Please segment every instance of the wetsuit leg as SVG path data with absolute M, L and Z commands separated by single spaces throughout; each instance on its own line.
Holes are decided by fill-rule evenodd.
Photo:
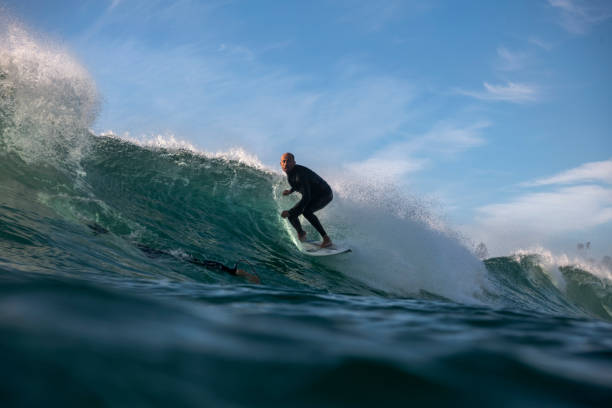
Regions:
M 303 230 L 300 222 L 298 217 L 300 216 L 298 215 L 294 215 L 296 216 L 289 216 L 288 219 L 294 228 L 295 228 L 299 235 L 302 235 L 304 231 Z
M 323 237 L 327 235 L 324 229 L 315 215 L 314 212 L 319 210 L 323 208 L 332 201 L 333 195 L 331 192 L 327 195 L 316 198 L 307 205 L 303 212 L 304 217 L 308 220 L 319 233 Z

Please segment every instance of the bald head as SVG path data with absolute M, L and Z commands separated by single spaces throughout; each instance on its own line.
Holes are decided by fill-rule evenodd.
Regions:
M 282 170 L 286 173 L 290 171 L 295 165 L 295 159 L 293 154 L 288 152 L 282 155 L 281 158 L 280 162 Z

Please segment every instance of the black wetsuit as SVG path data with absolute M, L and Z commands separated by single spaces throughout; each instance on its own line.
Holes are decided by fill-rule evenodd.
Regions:
M 196 265 L 202 266 L 208 269 L 222 271 L 230 274 L 236 276 L 237 274 L 237 265 L 232 268 L 230 268 L 219 262 L 207 260 L 200 259 L 192 255 L 188 255 L 187 257 L 178 257 L 170 252 L 163 250 L 155 249 L 143 244 L 135 244 L 139 249 L 147 254 L 151 258 L 156 258 L 162 256 L 166 256 L 183 260 Z
M 197 265 L 202 266 L 208 269 L 217 270 L 228 273 L 235 276 L 237 275 L 237 265 L 232 268 L 230 268 L 221 263 L 215 261 L 203 260 L 193 257 L 187 259 L 187 261 L 193 264 Z
M 302 234 L 303 230 L 299 221 L 298 217 L 301 213 L 323 237 L 327 235 L 314 213 L 327 205 L 333 198 L 333 194 L 331 189 L 327 182 L 311 170 L 303 166 L 295 165 L 287 174 L 288 181 L 291 187 L 291 192 L 297 191 L 301 193 L 302 198 L 294 207 L 289 210 L 289 220 L 298 233 Z

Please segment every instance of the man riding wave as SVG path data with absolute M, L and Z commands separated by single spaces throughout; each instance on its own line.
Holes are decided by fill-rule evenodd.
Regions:
M 285 196 L 297 191 L 302 195 L 301 199 L 294 207 L 289 210 L 282 211 L 281 216 L 288 219 L 297 232 L 299 240 L 303 243 L 306 239 L 306 233 L 303 229 L 298 218 L 301 213 L 322 236 L 323 240 L 320 246 L 322 248 L 330 247 L 332 242 L 317 218 L 313 213 L 323 208 L 333 200 L 333 194 L 329 184 L 313 171 L 303 166 L 296 164 L 293 153 L 286 153 L 282 155 L 280 164 L 282 169 L 287 175 L 287 179 L 291 187 L 289 190 L 284 190 L 282 194 Z

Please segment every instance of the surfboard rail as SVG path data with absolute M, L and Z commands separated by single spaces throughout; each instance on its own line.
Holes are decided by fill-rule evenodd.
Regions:
M 305 254 L 312 256 L 329 256 L 341 254 L 351 252 L 350 248 L 341 245 L 339 246 L 335 244 L 329 247 L 324 248 L 320 248 L 320 243 L 316 241 L 305 241 L 298 244 L 300 251 Z

